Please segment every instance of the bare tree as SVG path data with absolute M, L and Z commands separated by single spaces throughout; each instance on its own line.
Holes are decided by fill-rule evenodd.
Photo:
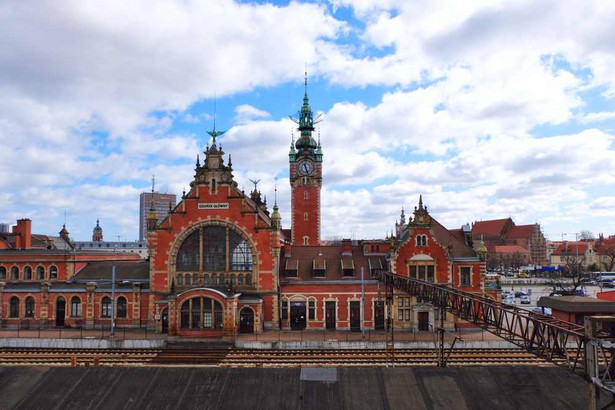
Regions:
M 565 258 L 565 269 L 560 278 L 554 279 L 548 283 L 553 287 L 554 292 L 566 295 L 574 295 L 578 289 L 582 287 L 583 284 L 582 279 L 587 278 L 588 274 L 585 264 L 585 255 L 580 255 L 578 256 L 569 256 Z
M 579 232 L 578 239 L 581 240 L 594 240 L 595 238 L 594 234 L 591 231 L 587 230 L 582 230 Z
M 607 247 L 601 252 L 604 260 L 602 264 L 604 266 L 605 270 L 606 271 L 611 272 L 614 270 L 615 266 L 615 244 Z

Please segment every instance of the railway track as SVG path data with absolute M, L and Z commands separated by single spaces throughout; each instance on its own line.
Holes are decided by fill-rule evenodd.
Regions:
M 31 349 L 1 348 L 0 353 L 0 366 L 19 365 L 68 366 L 196 366 L 251 367 L 348 366 L 387 366 L 393 364 L 397 366 L 435 366 L 437 362 L 437 352 L 431 349 L 396 349 L 392 353 L 381 349 L 309 349 L 267 350 L 216 348 L 164 349 Z M 551 363 L 523 350 L 514 349 L 454 349 L 447 360 L 449 366 L 521 365 L 532 365 L 545 366 Z

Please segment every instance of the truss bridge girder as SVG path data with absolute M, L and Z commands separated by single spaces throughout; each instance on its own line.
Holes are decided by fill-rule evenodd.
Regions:
M 587 340 L 583 326 L 553 318 L 524 309 L 503 304 L 478 294 L 463 291 L 444 285 L 403 276 L 386 271 L 375 271 L 375 278 L 388 286 L 414 297 L 418 297 L 467 321 L 520 347 L 537 356 L 574 371 L 585 372 L 584 350 Z

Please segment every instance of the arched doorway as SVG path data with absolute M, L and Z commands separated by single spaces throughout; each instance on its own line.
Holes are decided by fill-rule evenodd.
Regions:
M 240 333 L 254 333 L 254 313 L 252 309 L 248 307 L 244 307 L 240 312 L 240 324 L 239 329 Z
M 56 300 L 56 326 L 61 327 L 63 327 L 65 324 L 66 302 L 64 298 L 60 296 Z
M 162 327 L 161 330 L 162 333 L 168 333 L 168 308 L 164 308 L 162 311 L 161 316 Z

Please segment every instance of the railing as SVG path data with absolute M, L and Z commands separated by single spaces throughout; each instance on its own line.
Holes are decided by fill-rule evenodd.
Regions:
M 387 285 L 407 294 L 417 297 L 451 313 L 536 355 L 559 365 L 563 365 L 574 371 L 578 370 L 585 371 L 584 348 L 587 340 L 583 326 L 560 320 L 524 309 L 504 304 L 479 295 L 454 289 L 448 286 L 411 278 L 380 270 L 375 272 L 375 278 Z
M 155 323 L 144 320 L 137 325 L 116 325 L 113 333 L 111 333 L 111 326 L 108 320 L 99 322 L 97 321 L 90 325 L 85 325 L 82 321 L 78 321 L 74 324 L 62 326 L 56 326 L 50 322 L 44 323 L 39 320 L 33 319 L 24 319 L 15 324 L 3 324 L 0 328 L 0 337 L 5 338 L 13 337 L 16 338 L 47 338 L 70 339 L 97 338 L 103 339 L 107 338 L 122 339 L 144 339 L 161 338 L 155 332 Z

